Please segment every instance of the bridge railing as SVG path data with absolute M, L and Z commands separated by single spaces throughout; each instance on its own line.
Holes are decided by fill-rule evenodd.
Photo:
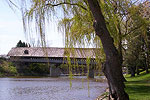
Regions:
M 63 64 L 63 63 L 67 64 L 69 62 L 67 60 L 63 59 L 50 58 L 46 59 L 48 58 L 17 58 L 19 59 L 15 58 L 10 58 L 10 61 L 15 62 L 29 62 L 42 63 L 49 63 L 47 62 L 57 64 Z M 77 60 L 71 59 L 71 64 L 78 63 L 80 65 L 86 65 L 86 59 L 75 59 Z M 90 64 L 96 64 L 96 62 L 93 58 L 90 62 Z

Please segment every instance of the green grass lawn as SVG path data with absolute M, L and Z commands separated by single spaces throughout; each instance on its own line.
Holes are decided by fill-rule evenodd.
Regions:
M 141 73 L 143 74 L 133 77 L 129 77 L 131 76 L 127 75 L 126 78 L 128 82 L 124 83 L 126 84 L 126 92 L 129 94 L 130 100 L 150 100 L 150 74 Z

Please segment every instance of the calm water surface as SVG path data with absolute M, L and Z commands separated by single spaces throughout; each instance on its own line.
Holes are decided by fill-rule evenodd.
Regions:
M 107 85 L 105 84 L 107 83 L 103 83 L 91 81 L 90 84 L 90 97 L 88 97 L 88 82 L 85 82 L 84 80 L 83 84 L 81 79 L 73 80 L 72 83 L 72 87 L 70 90 L 70 80 L 69 82 L 68 78 L 0 78 L 0 100 L 95 100 L 105 89 Z

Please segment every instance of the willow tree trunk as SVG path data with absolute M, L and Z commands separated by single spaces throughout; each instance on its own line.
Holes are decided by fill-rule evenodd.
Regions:
M 93 25 L 97 36 L 99 36 L 103 45 L 104 51 L 106 55 L 106 61 L 103 67 L 103 71 L 108 81 L 109 86 L 110 94 L 114 99 L 115 100 L 129 100 L 128 94 L 125 92 L 124 88 L 125 88 L 121 66 L 121 62 L 119 58 L 120 58 L 117 50 L 115 46 L 114 47 L 114 42 L 112 37 L 111 37 L 109 32 L 106 26 L 103 14 L 102 14 L 100 6 L 98 0 L 87 0 L 90 9 L 92 13 L 95 20 L 94 24 Z

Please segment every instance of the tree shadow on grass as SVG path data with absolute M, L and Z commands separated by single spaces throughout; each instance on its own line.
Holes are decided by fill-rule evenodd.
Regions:
M 127 91 L 129 91 L 131 93 L 135 93 L 146 94 L 144 93 L 149 94 L 150 94 L 150 86 L 142 85 L 144 86 L 138 85 L 127 85 Z
M 145 84 L 149 84 L 150 86 L 150 80 L 149 79 L 145 80 L 143 79 L 142 81 L 142 79 L 139 81 L 130 81 L 126 82 L 126 85 L 135 84 L 133 85 L 139 84 L 144 85 Z
M 128 81 L 124 83 L 127 85 L 126 86 L 126 90 L 130 97 L 130 100 L 150 100 L 150 74 L 142 73 L 143 74 L 133 77 L 126 77 Z
M 150 100 L 150 84 L 146 83 L 144 84 L 136 84 L 138 85 L 130 84 L 126 84 L 126 90 L 130 97 L 131 97 L 130 100 Z

